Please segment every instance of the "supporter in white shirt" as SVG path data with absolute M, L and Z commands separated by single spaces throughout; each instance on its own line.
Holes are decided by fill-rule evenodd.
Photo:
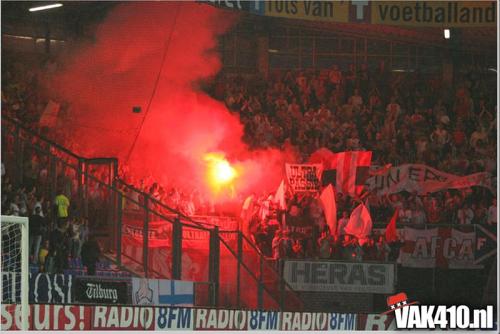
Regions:
M 38 197 L 33 207 L 32 215 L 33 213 L 33 216 L 36 212 L 36 209 L 39 208 L 40 208 L 40 210 L 38 214 L 42 217 L 44 217 L 43 208 L 43 204 L 44 200 L 43 196 L 39 196 L 41 197 Z
M 498 199 L 494 198 L 491 206 L 489 207 L 488 212 L 488 218 L 487 223 L 490 225 L 496 225 L 497 223 L 497 200 Z
M 425 224 L 426 222 L 426 217 L 425 213 L 423 209 L 423 205 L 418 205 L 417 203 L 413 202 L 412 202 L 410 206 L 411 208 L 411 223 L 416 224 Z
M 412 211 L 409 207 L 405 207 L 399 211 L 399 218 L 402 224 L 403 223 L 410 223 L 412 220 Z
M 458 210 L 457 215 L 458 223 L 461 224 L 471 224 L 474 217 L 474 213 L 468 204 L 464 204 L 464 206 Z

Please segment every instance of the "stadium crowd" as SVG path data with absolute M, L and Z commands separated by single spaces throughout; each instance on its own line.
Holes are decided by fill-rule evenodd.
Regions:
M 298 147 L 304 162 L 318 149 L 325 147 L 334 152 L 368 150 L 373 152 L 372 164 L 382 166 L 389 163 L 395 166 L 407 163 L 424 164 L 445 172 L 465 175 L 483 171 L 496 175 L 496 141 L 497 107 L 494 100 L 496 84 L 492 75 L 473 67 L 457 75 L 452 83 L 444 83 L 439 76 L 427 76 L 418 72 L 404 72 L 388 71 L 382 61 L 377 69 L 370 71 L 364 63 L 357 72 L 353 64 L 343 71 L 335 65 L 330 70 L 318 71 L 306 70 L 274 72 L 267 80 L 259 76 L 244 77 L 240 75 L 221 77 L 211 88 L 212 95 L 225 101 L 228 108 L 239 116 L 245 127 L 245 141 L 254 148 L 282 147 L 288 143 Z M 448 190 L 420 196 L 406 192 L 384 196 L 369 195 L 370 212 L 374 221 L 387 223 L 395 209 L 399 209 L 398 223 L 415 224 L 434 223 L 457 224 L 496 224 L 496 197 L 484 188 L 475 187 L 461 190 Z M 304 196 L 299 200 L 287 193 L 287 214 L 296 211 L 302 220 L 309 221 L 322 233 L 316 244 L 317 233 L 308 237 L 291 241 L 287 251 L 278 251 L 279 240 L 287 240 L 287 231 L 274 232 L 268 226 L 272 218 L 255 213 L 259 223 L 254 232 L 257 240 L 267 240 L 266 246 L 260 247 L 275 257 L 325 256 L 321 251 L 329 248 L 332 257 L 338 257 L 340 253 L 335 250 L 336 244 L 357 245 L 358 253 L 364 253 L 367 258 L 373 258 L 372 251 L 360 251 L 368 245 L 383 244 L 383 236 L 375 235 L 361 245 L 353 238 L 344 240 L 342 231 L 326 231 L 323 215 L 315 213 L 321 210 L 318 195 Z M 338 218 L 342 221 L 358 202 L 350 198 L 337 193 Z M 267 199 L 265 194 L 258 200 L 266 208 Z M 385 257 L 379 246 L 378 258 Z M 346 252 L 348 258 L 357 252 Z
M 244 128 L 244 139 L 251 148 L 281 147 L 290 144 L 297 148 L 304 163 L 316 149 L 325 147 L 334 152 L 353 150 L 373 150 L 372 164 L 382 166 L 389 163 L 395 166 L 405 163 L 421 163 L 445 172 L 463 175 L 483 171 L 496 174 L 496 127 L 495 82 L 479 69 L 472 67 L 456 75 L 452 83 L 445 83 L 438 77 L 415 72 L 396 72 L 388 70 L 382 62 L 377 69 L 369 69 L 364 63 L 357 71 L 354 66 L 341 70 L 337 66 L 321 71 L 305 70 L 273 72 L 267 80 L 260 76 L 222 75 L 214 80 L 208 90 L 217 99 L 224 100 L 229 110 L 239 116 Z M 250 217 L 250 231 L 263 253 L 276 258 L 299 257 L 386 259 L 393 258 L 394 248 L 384 242 L 382 235 L 375 234 L 362 244 L 340 231 L 330 231 L 326 228 L 318 195 L 295 195 L 287 192 L 287 211 L 272 216 L 270 194 L 259 194 L 255 200 L 255 208 Z M 46 199 L 40 190 L 47 175 L 47 161 L 34 154 L 24 162 L 28 167 L 23 187 L 14 188 L 9 178 L 2 175 L 2 214 L 31 215 L 39 226 L 32 229 L 32 261 L 37 262 L 39 253 L 48 257 L 63 254 L 52 270 L 63 267 L 65 257 L 80 257 L 82 243 L 87 239 L 90 227 L 87 219 L 66 213 L 62 208 L 74 202 L 74 175 L 62 172 L 58 198 Z M 387 223 L 395 209 L 399 209 L 399 223 L 496 224 L 496 199 L 487 189 L 474 187 L 469 189 L 451 190 L 420 196 L 404 192 L 383 197 L 369 196 L 370 213 L 375 222 Z M 38 84 L 52 64 L 48 63 L 39 71 L 24 69 L 20 62 L 11 61 L 2 72 L 2 113 L 22 121 L 24 125 L 46 134 L 37 124 L 49 99 Z M 133 180 L 126 167 L 120 166 L 120 176 L 157 200 L 187 215 L 214 213 L 214 206 L 196 190 L 160 184 L 155 180 Z M 358 202 L 340 193 L 337 197 L 338 218 L 341 223 Z M 313 228 L 307 235 L 295 235 L 281 225 L 283 215 L 285 220 L 296 219 Z M 97 184 L 89 190 L 96 203 L 107 194 Z M 130 190 L 124 186 L 121 190 L 124 194 Z M 130 203 L 129 210 L 137 204 Z

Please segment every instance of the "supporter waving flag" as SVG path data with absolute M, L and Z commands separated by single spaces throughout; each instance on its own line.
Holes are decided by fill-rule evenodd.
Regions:
M 390 243 L 398 240 L 396 225 L 397 219 L 399 215 L 399 208 L 396 208 L 396 209 L 389 223 L 386 228 L 385 236 L 386 242 Z
M 323 185 L 334 184 L 336 190 L 340 193 L 347 194 L 355 198 L 359 198 L 363 190 L 365 182 L 369 176 L 369 170 L 371 162 L 372 152 L 370 151 L 351 151 L 345 152 L 335 153 L 331 155 L 330 165 L 330 169 L 324 170 L 322 178 Z

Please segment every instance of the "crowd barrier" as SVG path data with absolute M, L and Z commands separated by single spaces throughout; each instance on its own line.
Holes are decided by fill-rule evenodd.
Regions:
M 91 306 L 32 304 L 30 307 L 29 330 L 176 330 L 275 330 L 310 331 L 395 330 L 395 323 L 393 315 L 326 313 L 288 312 L 273 311 L 214 309 L 179 307 L 117 306 Z M 18 330 L 21 325 L 21 310 L 20 305 L 9 304 L 1 306 L 1 330 Z

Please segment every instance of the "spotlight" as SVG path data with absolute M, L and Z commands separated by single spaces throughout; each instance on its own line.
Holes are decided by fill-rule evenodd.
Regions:
M 55 8 L 61 7 L 64 5 L 60 3 L 54 3 L 56 4 L 45 5 L 43 6 L 33 7 L 28 10 L 31 12 L 40 11 Z
M 450 29 L 444 29 L 443 34 L 444 32 L 444 38 L 446 39 L 450 39 L 451 36 Z

